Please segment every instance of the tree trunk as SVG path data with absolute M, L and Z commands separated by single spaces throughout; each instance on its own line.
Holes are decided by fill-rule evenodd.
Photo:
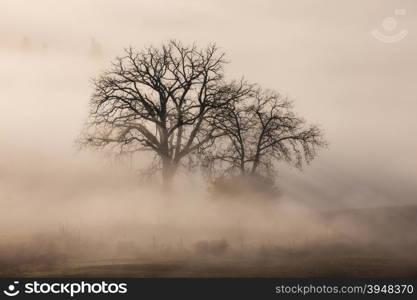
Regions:
M 260 158 L 256 157 L 253 163 L 251 171 L 251 175 L 254 175 L 256 173 L 258 165 L 259 165 L 259 159 Z
M 163 157 L 162 160 L 162 178 L 163 190 L 168 191 L 171 189 L 173 179 L 177 169 L 177 165 L 174 163 L 172 161 L 169 157 Z

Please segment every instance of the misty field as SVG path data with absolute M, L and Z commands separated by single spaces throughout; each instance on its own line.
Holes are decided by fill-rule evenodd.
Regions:
M 222 238 L 213 238 L 218 234 L 213 232 L 211 238 L 199 239 L 198 234 L 184 231 L 179 228 L 172 228 L 173 224 L 164 226 L 149 225 L 141 228 L 115 228 L 102 233 L 98 227 L 93 235 L 63 226 L 46 234 L 39 234 L 12 242 L 0 241 L 0 277 L 22 276 L 61 277 L 338 277 L 417 277 L 417 238 L 414 231 L 408 231 L 417 225 L 417 206 L 408 207 L 389 207 L 335 212 L 306 217 L 311 224 L 305 223 L 300 226 L 315 226 L 309 237 L 293 229 L 275 234 L 267 234 L 268 238 L 255 239 L 253 235 L 263 234 L 255 228 L 246 232 L 223 228 Z M 179 232 L 184 232 L 184 236 L 172 237 Z M 327 231 L 323 229 L 328 226 L 333 227 Z
M 372 36 L 370 31 L 379 29 L 384 14 L 392 12 L 392 5 L 387 2 L 314 1 L 196 1 L 124 1 L 123 6 L 117 1 L 61 1 L 39 0 L 36 5 L 14 0 L 0 3 L 1 36 L 0 40 L 0 277 L 386 277 L 417 277 L 417 204 L 416 73 L 416 38 L 406 37 L 397 43 L 383 43 Z M 416 3 L 410 0 L 398 18 L 398 28 L 417 33 Z

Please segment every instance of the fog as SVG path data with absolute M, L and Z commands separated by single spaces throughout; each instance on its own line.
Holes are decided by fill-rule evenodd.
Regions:
M 113 246 L 102 257 L 115 257 L 129 254 L 126 246 L 121 250 L 114 245 L 129 242 L 142 249 L 179 248 L 198 249 L 197 242 L 207 240 L 226 240 L 231 249 L 251 249 L 271 244 L 289 248 L 313 240 L 322 241 L 343 235 L 361 242 L 379 239 L 378 225 L 389 228 L 402 215 L 389 216 L 377 210 L 376 214 L 382 223 L 362 225 L 355 217 L 334 218 L 339 212 L 398 206 L 412 207 L 417 204 L 416 137 L 417 122 L 415 116 L 417 87 L 414 82 L 417 73 L 416 6 L 415 1 L 255 1 L 114 1 L 64 1 L 40 0 L 31 2 L 16 0 L 0 0 L 0 141 L 0 224 L 3 250 L 26 241 L 39 241 L 39 235 L 53 237 L 68 232 L 92 243 L 97 240 Z M 151 45 L 158 45 L 172 38 L 202 46 L 214 41 L 227 53 L 226 77 L 230 79 L 244 77 L 263 86 L 281 91 L 295 100 L 295 109 L 310 122 L 318 124 L 324 129 L 329 145 L 303 172 L 280 164 L 278 182 L 280 193 L 272 200 L 263 202 L 255 192 L 244 199 L 218 199 L 209 193 L 204 179 L 181 174 L 172 194 L 168 196 L 159 191 L 158 182 L 141 183 L 135 167 L 147 163 L 143 157 L 120 161 L 100 152 L 80 151 L 75 142 L 87 117 L 89 98 L 92 92 L 91 80 L 130 44 L 138 49 Z M 381 29 L 381 21 L 388 16 L 396 17 L 399 29 L 406 29 L 409 35 L 395 43 L 384 43 L 371 36 L 371 30 Z M 394 9 L 405 9 L 406 15 L 394 16 Z M 400 230 L 417 224 L 411 222 L 398 225 Z M 95 44 L 102 50 L 93 55 Z

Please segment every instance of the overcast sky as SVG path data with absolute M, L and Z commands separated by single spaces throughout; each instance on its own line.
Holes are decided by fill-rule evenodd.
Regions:
M 192 1 L 74 0 L 68 1 L 36 0 L 32 1 L 0 0 L 0 137 L 2 141 L 0 165 L 12 167 L 16 164 L 32 162 L 36 165 L 40 158 L 47 158 L 49 162 L 73 162 L 79 159 L 73 143 L 86 117 L 88 97 L 91 93 L 90 79 L 125 47 L 131 45 L 138 48 L 153 44 L 157 45 L 171 38 L 200 45 L 215 42 L 225 51 L 230 62 L 226 69 L 226 76 L 230 79 L 243 76 L 249 80 L 283 92 L 295 99 L 296 110 L 310 122 L 320 124 L 325 131 L 330 145 L 304 173 L 283 169 L 280 179 L 282 187 L 287 193 L 314 201 L 321 199 L 327 203 L 342 202 L 348 206 L 371 205 L 390 205 L 417 202 L 417 172 L 416 103 L 417 87 L 415 80 L 417 73 L 417 1 L 344 0 L 212 1 Z M 88 55 L 92 37 L 102 45 L 103 57 L 101 61 L 92 61 Z M 393 43 L 383 43 L 371 34 L 372 29 L 395 39 L 405 29 L 408 34 L 402 39 Z

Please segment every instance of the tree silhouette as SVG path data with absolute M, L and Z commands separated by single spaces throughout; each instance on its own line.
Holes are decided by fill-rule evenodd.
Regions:
M 184 162 L 185 157 L 212 145 L 215 139 L 223 134 L 215 124 L 216 115 L 221 112 L 220 108 L 248 93 L 250 89 L 244 82 L 225 82 L 223 68 L 225 63 L 224 54 L 213 44 L 201 50 L 195 46 L 185 46 L 176 41 L 170 41 L 159 48 L 151 47 L 139 52 L 131 48 L 126 50 L 125 56 L 117 58 L 110 69 L 94 80 L 94 93 L 91 98 L 89 120 L 80 140 L 82 145 L 102 148 L 107 147 L 115 147 L 122 153 L 145 151 L 152 153 L 156 164 L 152 165 L 150 171 L 162 170 L 162 176 L 165 187 L 169 185 L 180 164 Z
M 226 82 L 224 78 L 224 54 L 213 44 L 201 50 L 194 45 L 186 46 L 176 41 L 170 41 L 158 48 L 149 47 L 139 52 L 131 48 L 125 50 L 125 56 L 117 58 L 110 68 L 94 80 L 94 92 L 91 98 L 89 118 L 80 140 L 81 145 L 101 148 L 114 147 L 122 154 L 145 151 L 152 154 L 153 161 L 147 171 L 152 174 L 161 169 L 164 186 L 169 186 L 179 166 L 199 165 L 213 178 L 226 175 L 235 175 L 248 178 L 263 178 L 273 182 L 276 172 L 276 162 L 285 161 L 298 168 L 314 159 L 318 149 L 326 145 L 322 131 L 316 125 L 308 125 L 306 121 L 293 112 L 293 105 L 286 97 L 272 90 L 265 90 L 256 85 L 251 85 L 242 80 Z
M 232 101 L 221 109 L 221 113 L 217 114 L 215 124 L 222 137 L 217 140 L 214 149 L 205 154 L 205 168 L 212 177 L 228 175 L 236 175 L 269 179 L 274 178 L 276 171 L 276 161 L 285 161 L 300 169 L 304 161 L 308 163 L 317 155 L 317 149 L 326 145 L 322 132 L 317 126 L 306 124 L 305 120 L 296 115 L 293 111 L 293 105 L 287 98 L 274 91 L 264 90 L 259 87 L 253 87 L 251 93 Z

